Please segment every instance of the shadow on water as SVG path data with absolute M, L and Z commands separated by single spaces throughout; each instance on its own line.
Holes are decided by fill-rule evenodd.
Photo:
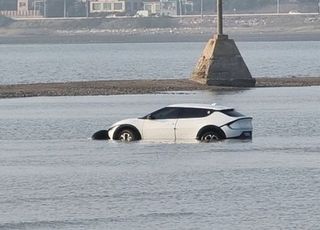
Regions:
M 253 88 L 235 88 L 231 87 L 229 88 L 217 89 L 209 90 L 207 91 L 211 94 L 210 95 L 214 96 L 229 95 L 236 95 L 245 93 L 249 91 L 253 90 Z
M 103 143 L 107 145 L 111 144 L 128 145 L 182 145 L 186 144 L 186 145 L 190 144 L 209 145 L 233 144 L 248 143 L 252 143 L 252 139 L 240 140 L 242 139 L 228 139 L 216 141 L 206 142 L 202 142 L 198 140 L 194 139 L 176 140 L 167 140 L 163 139 L 159 140 L 142 140 L 130 142 L 125 142 L 114 140 L 92 140 L 90 137 L 90 140 L 100 142 L 100 144 L 104 144 Z

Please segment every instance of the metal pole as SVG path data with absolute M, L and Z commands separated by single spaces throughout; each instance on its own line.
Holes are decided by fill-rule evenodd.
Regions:
M 201 0 L 200 5 L 201 3 L 201 10 L 200 8 L 201 14 L 201 18 L 203 18 L 203 0 Z M 319 0 L 319 1 L 320 1 L 320 0 Z
M 277 0 L 277 14 L 281 13 L 280 12 L 280 0 Z
M 64 0 L 64 19 L 66 16 L 66 0 Z
M 90 2 L 86 0 L 86 17 L 89 17 L 89 13 L 90 5 L 89 6 Z
M 223 14 L 222 9 L 223 11 L 222 6 L 222 0 L 217 0 L 217 33 L 218 35 L 222 35 L 223 33 L 223 18 L 222 16 Z
M 318 14 L 320 14 L 320 0 L 318 0 Z

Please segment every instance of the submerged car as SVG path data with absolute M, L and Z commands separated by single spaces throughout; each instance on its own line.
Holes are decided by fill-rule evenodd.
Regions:
M 166 140 L 173 141 L 191 139 L 195 139 L 204 142 L 210 142 L 225 139 L 237 138 L 240 139 L 252 139 L 252 118 L 244 115 L 238 112 L 233 108 L 223 106 L 219 106 L 215 104 L 176 104 L 167 106 L 140 118 L 126 119 L 115 123 L 107 130 L 100 130 L 93 135 L 91 139 L 100 140 L 105 140 L 109 139 L 127 142 L 142 140 Z

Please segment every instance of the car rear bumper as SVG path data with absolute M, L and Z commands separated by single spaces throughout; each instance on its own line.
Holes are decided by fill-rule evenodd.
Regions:
M 232 129 L 228 126 L 224 126 L 222 127 L 221 127 L 225 134 L 227 139 L 252 139 L 252 129 L 241 129 L 243 130 L 236 129 L 238 130 Z
M 253 129 L 252 124 L 252 118 L 250 117 L 246 118 L 241 118 L 233 121 L 221 127 L 225 134 L 227 139 L 252 139 L 252 133 Z
M 234 139 L 252 139 L 252 131 L 243 131 L 239 136 L 235 137 L 232 138 Z

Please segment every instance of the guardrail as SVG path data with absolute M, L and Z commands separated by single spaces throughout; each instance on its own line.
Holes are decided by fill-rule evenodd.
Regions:
M 9 17 L 42 17 L 41 12 L 38 10 L 19 11 L 10 11 L 4 10 L 6 11 L 1 10 L 3 11 L 0 11 L 0 15 L 1 15 Z

